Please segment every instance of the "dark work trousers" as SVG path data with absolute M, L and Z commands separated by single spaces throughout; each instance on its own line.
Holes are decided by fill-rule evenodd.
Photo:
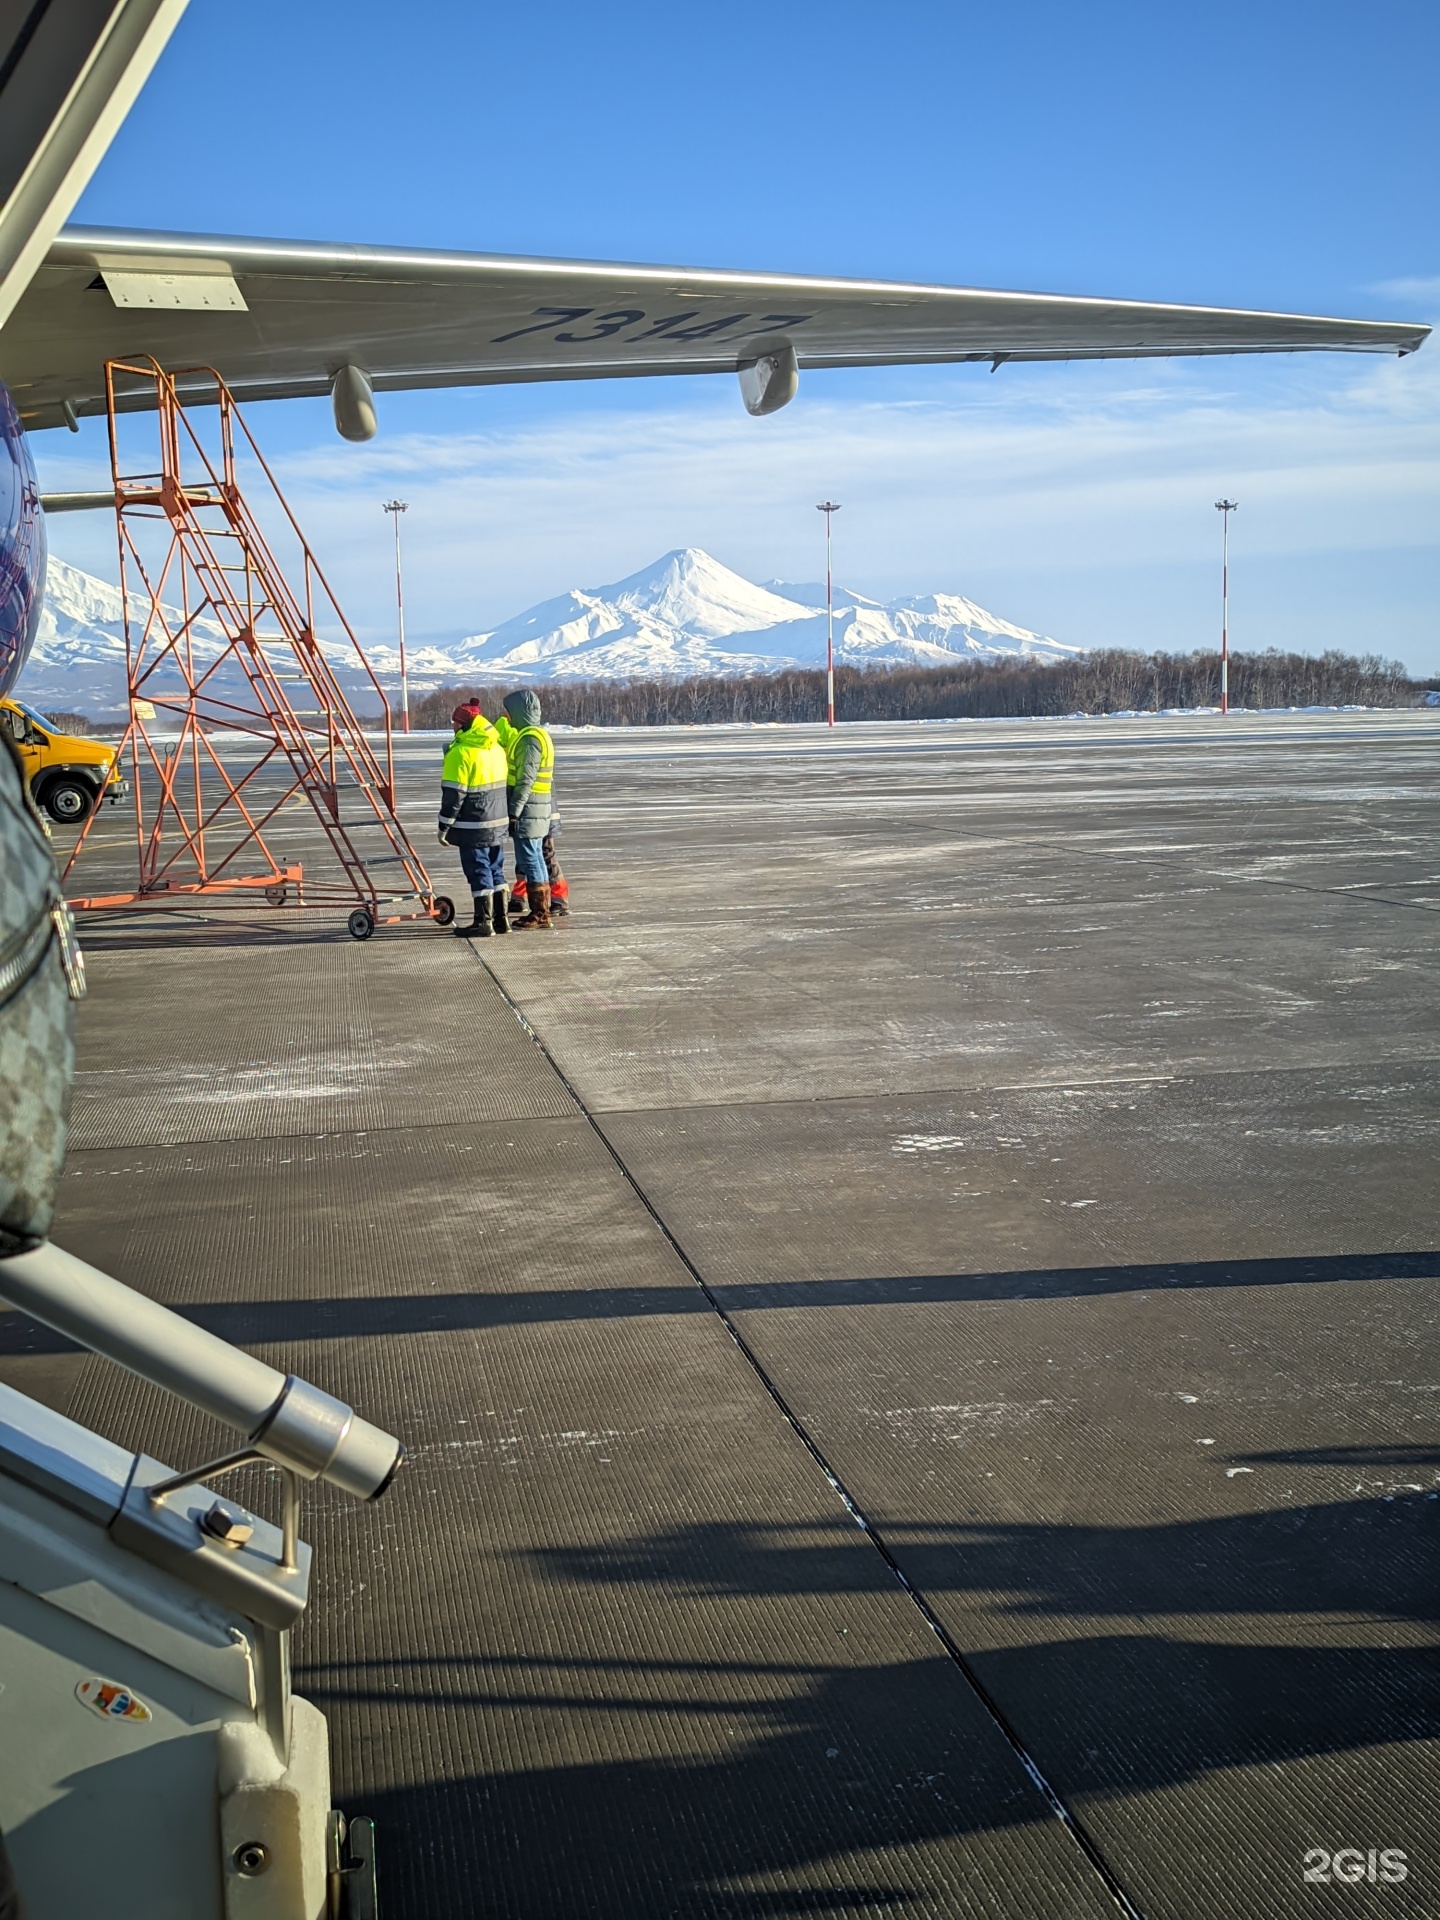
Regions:
M 502 888 L 505 884 L 503 843 L 483 843 L 466 839 L 455 842 L 463 871 L 473 895 Z

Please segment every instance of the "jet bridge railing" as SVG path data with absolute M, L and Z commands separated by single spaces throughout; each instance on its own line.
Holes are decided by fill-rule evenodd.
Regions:
M 47 1241 L 35 1250 L 0 1260 L 0 1297 L 38 1321 L 182 1399 L 245 1437 L 244 1458 L 268 1461 L 303 1479 L 322 1479 L 359 1499 L 376 1498 L 388 1485 L 404 1456 L 401 1443 L 316 1387 L 273 1368 Z M 214 1474 L 218 1461 L 194 1470 L 191 1480 Z
M 230 1427 L 238 1443 L 231 1452 L 177 1472 L 144 1452 L 132 1453 L 8 1386 L 0 1386 L 0 1654 L 7 1673 L 7 1741 L 0 1744 L 0 1816 L 22 1891 L 36 1920 L 70 1920 L 86 1860 L 125 1858 L 125 1875 L 107 1880 L 105 1910 L 112 1920 L 148 1920 L 157 1912 L 184 1912 L 197 1920 L 372 1920 L 375 1910 L 373 1824 L 332 1809 L 325 1717 L 290 1689 L 289 1630 L 307 1605 L 312 1556 L 297 1532 L 301 1484 L 322 1481 L 364 1502 L 383 1494 L 404 1457 L 401 1442 L 310 1382 L 282 1373 L 48 1242 L 0 1260 L 0 1300 Z M 251 1461 L 280 1469 L 285 1507 L 278 1527 L 205 1484 Z

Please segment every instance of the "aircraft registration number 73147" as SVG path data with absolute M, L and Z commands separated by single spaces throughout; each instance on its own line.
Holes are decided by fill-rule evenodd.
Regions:
M 584 332 L 567 331 L 575 323 L 595 315 L 595 308 L 541 308 L 533 310 L 536 323 L 494 337 L 489 344 L 500 344 L 531 334 L 551 332 L 555 341 L 563 343 L 591 342 L 621 334 L 625 328 L 645 323 L 648 315 L 642 310 L 618 310 L 599 314 L 592 322 L 592 330 Z M 751 319 L 746 311 L 690 325 L 698 320 L 698 309 L 654 320 L 644 331 L 627 335 L 627 344 L 662 337 L 684 343 L 714 337 Z M 746 330 L 749 337 L 798 326 L 813 318 L 813 314 L 772 314 L 758 315 L 756 324 Z M 554 329 L 558 321 L 562 330 Z

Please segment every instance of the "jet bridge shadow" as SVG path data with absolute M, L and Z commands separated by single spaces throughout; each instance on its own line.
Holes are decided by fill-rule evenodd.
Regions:
M 903 1666 L 816 1672 L 800 1700 L 787 1690 L 767 1703 L 730 1757 L 590 1762 L 424 1781 L 377 1791 L 339 1777 L 336 1796 L 375 1817 L 386 1837 L 388 1872 L 406 1888 L 401 1914 L 660 1916 L 703 1914 L 746 1920 L 871 1908 L 903 1913 L 972 1912 L 956 1896 L 1007 1828 L 1050 1825 L 1030 1799 L 998 1809 L 976 1790 L 975 1761 L 957 1730 L 944 1768 L 918 1772 L 914 1712 L 934 1709 L 945 1684 L 930 1661 Z M 1295 1782 L 1294 1829 L 1276 1833 L 1262 1810 L 1249 1828 L 1233 1803 L 1226 1821 L 1228 1860 L 1236 1872 L 1299 1858 L 1314 1826 L 1328 1827 L 1356 1789 L 1354 1755 L 1433 1736 L 1440 1723 L 1440 1651 L 1289 1649 L 1114 1634 L 989 1654 L 973 1663 L 1054 1789 L 1077 1811 L 1203 1780 L 1232 1767 L 1309 1765 Z M 589 1690 L 386 1691 L 327 1687 L 323 1674 L 303 1672 L 296 1683 L 342 1733 L 350 1713 L 379 1733 L 403 1699 L 458 1717 L 483 1710 L 492 1726 L 543 1708 L 583 1717 L 597 1706 Z M 1203 1854 L 1217 1802 L 1210 1790 L 1188 1809 L 1171 1793 L 1146 1847 L 1151 1883 L 1182 1852 Z M 1427 1796 L 1400 1783 L 1386 1838 L 1418 1865 L 1429 1846 Z M 480 1880 L 446 1884 L 443 1836 L 469 1835 Z M 1138 1893 L 1133 1820 L 1124 1846 L 1102 1833 L 1101 1849 L 1121 1885 Z M 951 1901 L 936 1900 L 935 1842 L 980 1841 L 969 1860 L 955 1847 Z M 1044 1879 L 1030 1887 L 1009 1861 L 1015 1913 L 1046 1913 Z M 1312 1764 L 1318 1755 L 1348 1755 L 1344 1781 L 1327 1793 Z M 632 1710 L 661 1723 L 677 1714 L 674 1700 L 636 1698 Z M 617 1696 L 645 1677 L 644 1661 L 614 1675 Z M 876 1883 L 858 1879 L 855 1856 L 879 1852 Z M 735 1881 L 785 1877 L 791 1886 L 744 1890 Z M 902 1875 L 905 1851 L 924 1846 L 930 1857 Z M 796 1785 L 817 1774 L 839 1792 Z M 1389 1903 L 1385 1911 L 1415 1916 L 1430 1910 Z M 728 1707 L 728 1725 L 751 1718 Z M 882 1790 L 872 1766 L 891 1774 Z
M 716 1299 L 732 1312 L 839 1306 L 895 1306 L 1097 1297 L 1117 1293 L 1369 1282 L 1440 1277 L 1440 1251 L 1386 1253 L 1132 1265 L 987 1273 L 765 1281 L 711 1286 Z M 710 1311 L 700 1288 L 687 1282 L 669 1286 L 453 1291 L 395 1296 L 329 1296 L 189 1303 L 175 1310 L 232 1343 L 252 1345 L 299 1340 L 405 1335 L 567 1321 L 607 1320 Z M 0 1357 L 79 1351 L 72 1344 L 13 1311 L 0 1311 Z
M 369 1739 L 413 1713 L 485 1728 L 493 1752 L 497 1729 L 554 1711 L 584 1722 L 633 1713 L 653 1728 L 638 1744 L 676 1742 L 675 1757 L 530 1767 L 362 1792 L 403 1861 L 414 1911 L 621 1915 L 713 1914 L 743 1920 L 864 1910 L 933 1914 L 948 1908 L 934 1881 L 934 1843 L 976 1841 L 979 1854 L 952 1853 L 958 1875 L 998 1857 L 996 1835 L 1038 1820 L 1035 1801 L 988 1788 L 946 1683 L 970 1684 L 934 1659 L 885 1664 L 755 1665 L 740 1650 L 674 1663 L 623 1654 L 624 1627 L 676 1593 L 845 1596 L 894 1583 L 880 1556 L 837 1552 L 818 1521 L 812 1547 L 794 1529 L 698 1522 L 605 1544 L 517 1553 L 524 1573 L 559 1591 L 592 1592 L 621 1627 L 610 1658 L 439 1650 L 407 1662 L 301 1663 L 301 1690 Z M 966 1631 L 946 1596 L 969 1593 L 992 1609 L 965 1661 L 1053 1785 L 1083 1819 L 1099 1808 L 1101 1850 L 1131 1895 L 1210 1843 L 1221 1801 L 1233 1868 L 1301 1855 L 1310 1826 L 1340 1817 L 1359 1791 L 1356 1755 L 1412 1745 L 1363 1775 L 1393 1807 L 1386 1840 L 1429 1864 L 1429 1786 L 1415 1745 L 1440 1734 L 1440 1647 L 1336 1643 L 1338 1608 L 1433 1619 L 1437 1586 L 1432 1504 L 1419 1500 L 1295 1508 L 1164 1526 L 1078 1529 L 1054 1525 L 896 1527 L 890 1547 L 965 1645 Z M 487 1881 L 459 1904 L 433 1835 L 473 1833 Z M 1296 1831 L 1275 1831 L 1275 1807 L 1216 1777 L 1232 1768 L 1289 1769 L 1283 1803 Z M 1130 1798 L 1164 1791 L 1165 1816 L 1122 1813 Z M 1282 1616 L 1286 1634 L 1315 1644 L 1274 1644 L 1258 1611 Z M 896 1875 L 894 1853 L 929 1846 L 927 1865 Z M 935 1762 L 936 1714 L 955 1727 L 942 1763 Z M 1015 1636 L 997 1648 L 994 1616 L 1017 1615 Z M 704 1725 L 739 1737 L 718 1758 Z M 1045 1911 L 1040 1881 L 1014 1910 Z M 1113 1620 L 1139 1616 L 1156 1629 L 1113 1631 Z M 616 1608 L 615 1587 L 635 1589 L 634 1608 Z M 1419 1913 L 1397 1897 L 1386 1912 Z
M 1147 1525 L 871 1520 L 913 1585 L 929 1596 L 974 1596 L 1000 1619 L 1191 1619 L 1200 1614 L 1244 1620 L 1250 1632 L 1267 1616 L 1290 1625 L 1315 1615 L 1440 1624 L 1440 1488 L 1207 1516 Z M 551 1549 L 534 1556 L 552 1578 L 589 1585 L 604 1580 L 643 1587 L 686 1577 L 702 1591 L 737 1595 L 799 1590 L 839 1594 L 871 1589 L 891 1578 L 878 1554 L 872 1563 L 824 1546 L 794 1546 L 791 1528 L 783 1544 L 762 1526 L 709 1523 L 587 1549 Z
M 539 1713 L 569 1716 L 588 1747 L 585 1722 L 633 1714 L 651 1727 L 636 1744 L 701 1746 L 709 1751 L 498 1770 L 377 1790 L 348 1781 L 341 1757 L 335 1793 L 375 1817 L 386 1843 L 381 1895 L 403 1915 L 580 1916 L 601 1920 L 665 1920 L 682 1915 L 748 1920 L 874 1912 L 931 1917 L 942 1911 L 972 1911 L 960 1889 L 986 1858 L 1005 1857 L 1010 1884 L 1027 1879 L 1023 1840 L 997 1844 L 995 1835 L 1034 1823 L 1048 1839 L 1049 1813 L 1005 1753 L 986 1768 L 956 1729 L 947 1736 L 935 1700 L 947 1684 L 934 1659 L 873 1668 L 812 1667 L 767 1689 L 743 1660 L 696 1663 L 667 1691 L 652 1661 L 616 1659 L 597 1686 L 592 1663 L 535 1657 L 493 1674 L 489 1660 L 463 1654 L 435 1659 L 432 1691 L 422 1663 L 407 1663 L 403 1706 L 442 1712 L 453 1729 L 482 1716 L 489 1734 L 465 1743 L 473 1753 L 504 1750 L 497 1729 Z M 373 1691 L 353 1668 L 336 1674 L 333 1693 L 323 1669 L 297 1671 L 297 1685 L 331 1720 L 337 1756 L 344 1755 L 349 1717 L 374 1728 L 397 1715 L 397 1694 L 384 1688 L 389 1664 L 375 1663 Z M 1053 1866 L 1033 1875 L 1042 1910 L 1053 1883 Z M 974 1832 L 986 1836 L 970 1859 L 949 1844 Z M 452 1859 L 457 1834 L 466 1836 L 471 1862 Z M 1054 1846 L 1035 1849 L 1053 1863 Z

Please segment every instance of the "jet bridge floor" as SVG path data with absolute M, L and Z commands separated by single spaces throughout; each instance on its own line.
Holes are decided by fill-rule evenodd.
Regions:
M 1327 1907 L 1406 1920 L 1440 1911 L 1440 1557 L 1435 1363 L 1440 1075 L 1436 722 L 1414 715 L 1190 722 L 560 736 L 563 845 L 579 911 L 558 933 L 469 947 L 422 927 L 357 944 L 306 914 L 96 920 L 60 1241 L 403 1433 L 412 1459 L 375 1509 L 307 1506 L 322 1576 L 297 1646 L 300 1686 L 331 1715 L 340 1803 L 378 1818 L 389 1915 L 897 1915 L 1271 1920 Z M 4 1377 L 126 1442 L 187 1462 L 217 1439 L 116 1372 L 5 1316 Z M 410 743 L 409 810 L 423 831 L 438 742 Z

